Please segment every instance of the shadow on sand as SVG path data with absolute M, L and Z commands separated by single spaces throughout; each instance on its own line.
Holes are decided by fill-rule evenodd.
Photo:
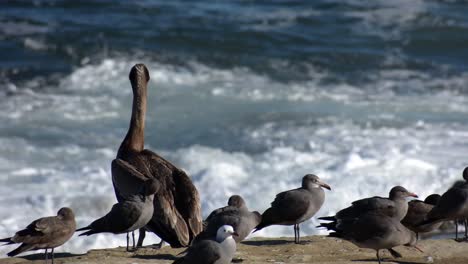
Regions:
M 242 241 L 241 243 L 245 245 L 254 246 L 272 246 L 279 245 L 294 244 L 294 241 L 288 240 L 257 240 L 253 241 Z
M 384 262 L 388 262 L 402 264 L 422 264 L 427 263 L 423 261 L 419 262 L 406 261 L 390 258 L 381 258 L 381 261 Z M 363 262 L 378 263 L 377 258 L 373 258 L 371 259 L 357 259 L 351 261 L 353 262 Z
M 136 255 L 131 257 L 134 258 L 155 260 L 159 259 L 160 260 L 175 260 L 179 258 L 180 257 L 175 256 L 171 254 L 157 254 L 155 255 Z
M 33 254 L 22 256 L 17 257 L 29 260 L 44 260 L 45 258 L 45 254 L 43 253 L 35 253 L 37 254 Z M 54 259 L 68 258 L 72 257 L 83 256 L 87 254 L 81 254 L 63 253 L 55 253 L 54 255 Z M 51 257 L 50 252 L 48 258 L 50 259 Z

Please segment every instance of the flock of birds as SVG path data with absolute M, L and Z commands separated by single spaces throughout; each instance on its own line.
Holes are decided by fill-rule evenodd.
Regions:
M 7 254 L 13 256 L 29 250 L 45 249 L 45 262 L 48 262 L 48 252 L 50 248 L 52 263 L 54 262 L 54 249 L 69 240 L 76 231 L 83 231 L 80 236 L 106 232 L 117 234 L 127 234 L 127 251 L 142 247 L 146 232 L 152 232 L 161 238 L 161 244 L 148 246 L 158 248 L 166 241 L 173 248 L 188 247 L 184 255 L 173 263 L 180 264 L 189 263 L 224 264 L 231 263 L 236 251 L 236 244 L 246 238 L 251 232 L 255 232 L 271 225 L 294 225 L 295 243 L 300 243 L 300 233 L 299 224 L 313 217 L 325 202 L 325 189 L 331 190 L 330 186 L 320 180 L 318 176 L 311 174 L 305 175 L 299 188 L 279 193 L 264 214 L 249 210 L 243 198 L 236 194 L 229 198 L 227 206 L 215 210 L 203 221 L 201 215 L 200 197 L 197 190 L 186 173 L 159 155 L 144 148 L 144 136 L 147 89 L 147 84 L 150 78 L 146 65 L 138 64 L 131 69 L 129 77 L 133 91 L 132 113 L 129 129 L 111 166 L 112 180 L 118 203 L 114 205 L 108 213 L 85 227 L 77 229 L 73 210 L 66 207 L 60 209 L 56 216 L 46 217 L 36 220 L 10 238 L 0 239 L 6 245 L 21 243 L 19 247 Z M 408 202 L 407 197 L 418 197 L 401 186 L 392 187 L 388 198 L 374 197 L 354 201 L 352 205 L 338 212 L 333 216 L 319 217 L 323 222 L 318 226 L 332 231 L 329 236 L 347 240 L 362 248 L 368 248 L 376 250 L 377 261 L 381 261 L 379 253 L 381 249 L 388 249 L 394 258 L 402 255 L 392 248 L 400 245 L 411 246 L 421 251 L 416 245 L 419 233 L 428 232 L 439 228 L 442 223 L 449 220 L 465 221 L 465 240 L 467 239 L 466 228 L 468 213 L 468 166 L 463 172 L 464 182 L 455 185 L 442 195 L 430 195 L 425 201 L 415 200 Z M 135 244 L 135 230 L 139 230 L 139 238 Z M 130 249 L 130 232 L 133 240 Z

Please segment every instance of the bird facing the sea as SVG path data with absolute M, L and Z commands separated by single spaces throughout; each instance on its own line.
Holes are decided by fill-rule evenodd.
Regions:
M 198 191 L 187 174 L 167 160 L 150 150 L 144 148 L 145 117 L 146 113 L 148 84 L 150 77 L 147 67 L 143 64 L 137 64 L 131 68 L 129 76 L 133 93 L 133 99 L 130 123 L 127 133 L 118 150 L 116 158 L 112 163 L 112 179 L 117 200 L 121 201 L 126 196 L 135 194 L 141 184 L 152 178 L 157 179 L 161 185 L 159 192 L 154 198 L 154 213 L 152 218 L 145 227 L 140 229 L 140 236 L 138 240 L 138 246 L 142 245 L 146 230 L 152 231 L 164 241 L 168 242 L 173 247 L 187 247 L 194 237 L 202 231 L 201 205 Z

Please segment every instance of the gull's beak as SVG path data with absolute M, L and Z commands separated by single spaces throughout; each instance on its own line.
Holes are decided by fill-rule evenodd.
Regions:
M 419 196 L 414 193 L 408 192 L 408 196 L 409 196 L 413 197 L 418 198 L 418 197 Z
M 320 186 L 329 190 L 331 190 L 331 187 L 327 184 L 323 182 L 319 182 L 319 184 Z
M 231 232 L 233 233 L 229 233 L 233 236 L 239 237 L 237 236 L 239 236 L 237 232 Z

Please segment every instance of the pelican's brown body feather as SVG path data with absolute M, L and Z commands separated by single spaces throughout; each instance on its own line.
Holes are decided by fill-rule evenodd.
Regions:
M 113 183 L 118 201 L 138 189 L 148 178 L 155 178 L 159 180 L 161 188 L 154 198 L 154 214 L 152 219 L 145 228 L 159 236 L 173 247 L 184 247 L 189 245 L 191 240 L 202 230 L 202 224 L 200 198 L 197 190 L 186 173 L 167 160 L 155 153 L 144 148 L 144 135 L 147 89 L 147 84 L 149 80 L 149 74 L 147 68 L 142 64 L 137 64 L 132 69 L 129 76 L 132 86 L 134 96 L 133 100 L 132 115 L 128 132 L 120 147 L 116 158 L 112 164 Z

